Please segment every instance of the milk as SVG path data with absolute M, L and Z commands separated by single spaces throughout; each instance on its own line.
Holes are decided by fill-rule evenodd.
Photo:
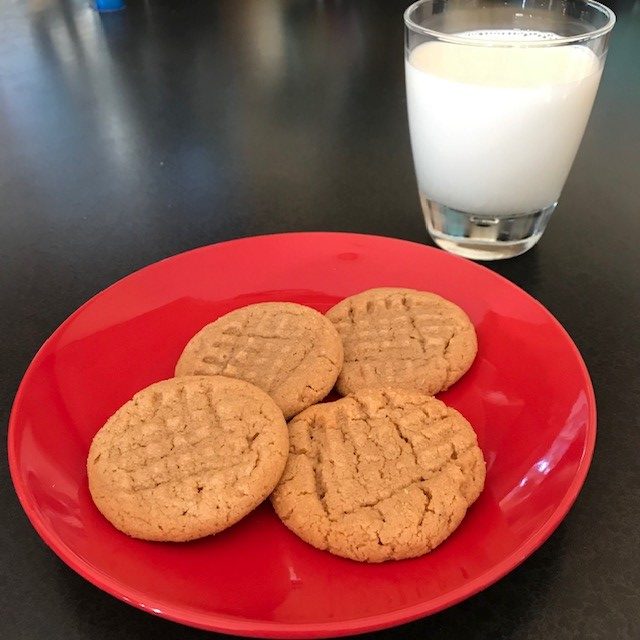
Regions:
M 475 214 L 503 215 L 534 212 L 557 201 L 584 133 L 600 79 L 603 63 L 589 48 L 579 45 L 543 47 L 492 46 L 430 42 L 417 46 L 405 64 L 409 121 L 413 154 L 419 189 L 423 197 L 459 210 Z M 473 32 L 458 35 L 493 40 L 514 38 L 517 32 Z M 531 39 L 552 39 L 558 36 L 549 33 L 527 32 Z

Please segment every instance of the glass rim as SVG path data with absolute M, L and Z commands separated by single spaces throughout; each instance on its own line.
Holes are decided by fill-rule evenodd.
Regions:
M 434 0 L 417 0 L 406 9 L 403 15 L 405 27 L 415 32 L 433 37 L 440 41 L 456 44 L 495 47 L 552 47 L 589 41 L 605 35 L 613 29 L 616 21 L 615 13 L 610 9 L 596 0 L 577 0 L 583 4 L 596 9 L 607 17 L 607 22 L 604 26 L 587 33 L 569 36 L 560 36 L 556 39 L 548 40 L 512 39 L 506 40 L 479 38 L 449 34 L 420 25 L 412 19 L 411 14 L 421 5 L 434 2 Z

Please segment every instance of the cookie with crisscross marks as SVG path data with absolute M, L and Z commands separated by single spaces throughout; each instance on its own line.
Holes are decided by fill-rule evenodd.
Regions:
M 281 476 L 288 454 L 288 431 L 282 412 L 265 392 L 246 382 L 218 376 L 194 377 L 188 376 L 155 383 L 139 392 L 113 415 L 94 437 L 88 456 L 87 467 L 90 492 L 97 507 L 114 526 L 132 537 L 161 541 L 185 541 L 216 533 L 235 523 L 261 503 L 271 492 Z
M 254 304 L 234 310 L 206 326 L 189 341 L 180 357 L 175 370 L 176 375 L 221 375 L 248 381 L 267 392 L 288 418 L 324 398 L 333 387 L 342 366 L 343 350 L 341 339 L 330 321 L 314 309 L 294 303 L 270 302 Z
M 485 464 L 475 433 L 463 416 L 435 398 L 412 391 L 386 389 L 362 390 L 335 402 L 316 405 L 302 412 L 289 423 L 290 451 L 285 471 L 271 498 L 275 511 L 287 527 L 311 545 L 354 560 L 374 562 L 415 557 L 430 551 L 444 541 L 460 524 L 468 508 L 478 497 L 484 486 Z
M 401 288 L 382 288 L 368 290 L 344 299 L 328 311 L 326 315 L 334 324 L 343 341 L 344 349 L 344 363 L 337 382 L 337 390 L 344 396 L 359 389 L 389 386 L 416 390 L 429 394 L 435 394 L 448 388 L 469 369 L 477 353 L 477 339 L 473 325 L 463 310 L 453 303 L 433 293 Z

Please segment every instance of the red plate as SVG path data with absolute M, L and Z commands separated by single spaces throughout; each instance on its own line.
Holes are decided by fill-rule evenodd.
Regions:
M 164 260 L 132 274 L 91 299 L 59 327 L 34 358 L 20 386 L 10 419 L 9 454 L 12 478 L 25 511 L 41 537 L 70 567 L 100 588 L 133 605 L 176 621 L 207 629 L 243 635 L 296 638 L 344 635 L 387 627 L 439 611 L 483 589 L 511 570 L 542 544 L 565 516 L 583 484 L 592 455 L 595 437 L 595 400 L 587 370 L 574 344 L 557 321 L 533 298 L 486 268 L 423 245 L 388 238 L 336 233 L 299 233 L 248 238 L 205 247 Z M 188 544 L 149 543 L 128 538 L 105 521 L 90 500 L 84 461 L 92 436 L 115 410 L 141 388 L 172 375 L 174 365 L 187 339 L 205 324 L 234 308 L 260 301 L 293 301 L 325 310 L 344 297 L 369 287 L 398 286 L 434 291 L 463 306 L 475 324 L 479 339 L 479 354 L 470 372 L 442 397 L 473 423 L 488 464 L 487 487 L 458 530 L 434 552 L 418 559 L 370 566 L 339 558 L 306 545 L 283 526 L 267 504 L 224 533 Z

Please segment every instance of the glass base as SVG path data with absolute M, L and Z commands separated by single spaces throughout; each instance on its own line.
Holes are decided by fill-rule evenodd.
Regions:
M 435 202 L 421 195 L 421 203 L 428 231 L 438 246 L 452 253 L 475 260 L 492 260 L 509 258 L 522 254 L 537 243 L 545 229 L 549 219 L 556 207 L 557 202 L 537 211 L 529 213 L 493 216 L 473 214 L 457 210 Z

